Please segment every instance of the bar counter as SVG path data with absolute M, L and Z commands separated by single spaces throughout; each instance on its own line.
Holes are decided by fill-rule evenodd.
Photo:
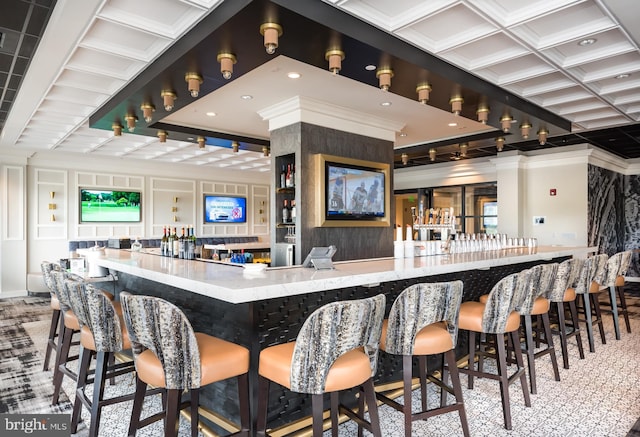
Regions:
M 486 293 L 504 276 L 541 263 L 561 261 L 572 256 L 583 257 L 597 248 L 588 247 L 540 247 L 536 248 L 513 248 L 500 250 L 399 259 L 390 258 L 337 262 L 333 271 L 299 267 L 269 268 L 262 272 L 250 274 L 240 265 L 213 262 L 172 259 L 148 253 L 125 250 L 106 249 L 104 257 L 92 258 L 92 262 L 109 269 L 114 274 L 113 293 L 123 291 L 161 297 L 175 304 L 185 312 L 195 330 L 208 333 L 249 348 L 251 354 L 250 385 L 252 404 L 252 420 L 255 425 L 257 391 L 257 365 L 260 351 L 268 346 L 294 340 L 302 324 L 312 311 L 329 302 L 367 297 L 382 293 L 386 295 L 387 314 L 397 295 L 410 285 L 421 282 L 435 282 L 461 279 L 464 284 L 464 300 L 474 300 Z M 311 398 L 282 389 L 276 384 L 271 384 L 268 418 L 270 427 L 278 427 L 310 415 Z M 201 390 L 201 404 L 238 421 L 236 382 L 221 382 Z M 380 353 L 375 384 L 401 380 L 402 358 Z M 464 356 L 468 340 L 465 335 L 460 335 L 456 349 L 458 357 Z M 428 366 L 439 365 L 433 359 Z

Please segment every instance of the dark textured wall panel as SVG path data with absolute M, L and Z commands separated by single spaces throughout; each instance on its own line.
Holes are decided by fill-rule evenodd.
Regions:
M 640 175 L 629 175 L 625 177 L 624 198 L 624 212 L 625 216 L 624 229 L 624 249 L 640 249 Z M 640 276 L 640 265 L 638 253 L 635 253 L 632 258 L 632 262 L 629 271 L 627 275 L 636 277 Z
M 624 175 L 592 165 L 588 166 L 588 242 L 590 246 L 597 245 L 600 253 L 614 254 L 624 249 L 624 181 Z

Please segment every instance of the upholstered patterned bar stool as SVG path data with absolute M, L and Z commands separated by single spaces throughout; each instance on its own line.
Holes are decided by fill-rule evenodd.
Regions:
M 47 371 L 49 367 L 51 352 L 57 350 L 57 339 L 61 339 L 63 337 L 58 334 L 62 332 L 64 325 L 63 325 L 60 313 L 61 310 L 59 301 L 56 293 L 54 281 L 51 274 L 52 270 L 60 270 L 60 266 L 58 264 L 45 261 L 41 263 L 41 269 L 45 284 L 49 290 L 51 298 L 50 304 L 52 311 L 52 317 L 48 337 L 44 360 L 43 370 Z
M 98 435 L 101 413 L 104 406 L 133 399 L 134 393 L 104 399 L 105 382 L 108 378 L 112 378 L 135 371 L 133 360 L 109 366 L 111 358 L 115 353 L 131 348 L 127 332 L 121 319 L 121 310 L 119 302 L 112 302 L 103 291 L 77 281 L 64 281 L 71 305 L 81 327 L 80 336 L 81 351 L 76 394 L 71 423 L 71 433 L 76 433 L 81 411 L 83 405 L 90 410 L 91 416 L 89 428 L 89 436 L 94 437 Z M 90 365 L 91 359 L 95 354 L 96 360 L 94 377 L 90 378 Z M 91 400 L 85 393 L 85 387 L 93 382 L 93 392 Z
M 292 391 L 311 395 L 312 401 L 313 437 L 321 437 L 323 432 L 323 398 L 325 393 L 330 393 L 332 432 L 333 437 L 338 436 L 338 409 L 358 422 L 360 434 L 364 425 L 374 436 L 381 436 L 377 406 L 372 378 L 376 372 L 378 351 L 385 308 L 385 296 L 381 294 L 370 298 L 329 303 L 314 311 L 304 323 L 295 341 L 266 348 L 260 352 L 259 367 L 259 385 L 257 431 L 260 436 L 266 435 L 269 382 L 272 381 Z M 364 418 L 364 401 L 360 402 L 359 415 L 339 404 L 338 395 L 340 391 L 349 389 L 362 386 L 368 408 L 370 421 L 366 422 Z
M 600 254 L 586 258 L 578 276 L 574 287 L 577 295 L 582 297 L 583 308 L 587 330 L 587 335 L 590 352 L 595 352 L 593 324 L 598 325 L 600 333 L 602 344 L 606 344 L 606 341 L 599 301 L 599 294 L 604 290 L 600 285 L 604 280 L 608 258 L 607 254 Z M 592 314 L 592 307 L 595 315 L 595 319 Z
M 629 267 L 631 261 L 632 251 L 619 252 L 613 255 L 608 259 L 605 279 L 601 285 L 608 288 L 609 294 L 609 304 L 613 318 L 616 339 L 620 340 L 619 314 L 623 316 L 626 324 L 627 332 L 631 333 L 629 318 L 623 290 L 625 280 L 624 277 Z M 620 299 L 620 307 L 618 307 L 617 302 L 618 296 Z
M 380 349 L 390 354 L 403 356 L 403 406 L 381 393 L 377 393 L 378 399 L 403 413 L 405 417 L 405 436 L 410 437 L 412 433 L 412 422 L 416 420 L 424 420 L 435 415 L 458 411 L 464 435 L 469 437 L 469 429 L 464 404 L 454 349 L 457 341 L 458 318 L 463 289 L 462 280 L 443 283 L 423 283 L 410 286 L 399 295 L 392 306 L 388 319 L 383 322 Z M 447 372 L 443 372 L 442 380 L 430 375 L 429 380 L 441 387 L 443 400 L 446 400 L 446 392 L 452 392 L 457 400 L 454 404 L 431 409 L 427 409 L 427 355 L 444 354 L 451 377 L 451 387 L 447 385 Z M 418 356 L 422 403 L 422 412 L 412 413 L 411 403 L 412 395 L 412 356 Z
M 126 328 L 129 334 L 137 375 L 136 390 L 128 436 L 135 436 L 138 429 L 163 418 L 165 422 L 165 436 L 177 436 L 179 423 L 179 411 L 183 406 L 181 399 L 183 391 L 188 390 L 190 399 L 191 433 L 193 437 L 198 436 L 198 423 L 199 389 L 203 386 L 234 377 L 238 377 L 239 407 L 241 419 L 240 430 L 232 435 L 249 436 L 250 420 L 248 379 L 249 361 L 249 350 L 239 345 L 202 333 L 194 332 L 190 322 L 181 310 L 174 305 L 160 298 L 138 295 L 122 292 L 120 296 Z M 167 391 L 163 397 L 166 401 L 164 411 L 140 420 L 141 413 L 147 385 L 163 388 Z
M 558 267 L 557 263 L 536 265 L 530 269 L 530 276 L 528 292 L 519 310 L 524 322 L 524 351 L 527 357 L 531 393 L 536 395 L 537 389 L 535 359 L 545 355 L 549 355 L 554 373 L 555 380 L 560 382 L 560 377 L 550 324 L 549 314 L 550 302 L 547 297 L 555 279 Z M 532 317 L 537 316 L 541 319 L 545 337 L 546 348 L 540 350 L 535 353 L 535 346 L 533 336 L 533 328 Z
M 569 370 L 568 343 L 568 338 L 575 336 L 579 352 L 580 359 L 584 359 L 584 354 L 576 305 L 576 293 L 573 287 L 576 277 L 581 270 L 584 260 L 576 258 L 572 258 L 564 261 L 558 265 L 558 269 L 555 279 L 547 297 L 556 305 L 558 321 L 558 333 L 560 338 L 563 361 L 563 367 Z M 565 305 L 569 305 L 569 312 L 571 319 L 571 323 L 567 325 L 566 316 L 566 309 Z
M 469 352 L 467 368 L 460 369 L 461 372 L 468 374 L 468 382 L 469 388 L 473 389 L 473 376 L 497 379 L 500 383 L 505 428 L 511 430 L 512 426 L 510 406 L 509 385 L 519 378 L 526 406 L 531 406 L 525 373 L 522 351 L 518 346 L 513 349 L 517 364 L 517 369 L 512 375 L 508 374 L 505 342 L 509 336 L 513 345 L 518 345 L 519 341 L 520 314 L 517 310 L 522 304 L 529 279 L 529 269 L 507 276 L 499 281 L 492 289 L 485 304 L 478 302 L 469 301 L 461 304 L 458 324 L 459 329 L 469 331 Z M 479 367 L 476 371 L 474 365 L 476 355 L 482 351 L 476 349 L 476 334 L 485 334 L 495 337 L 495 345 L 497 352 L 497 374 L 485 372 Z

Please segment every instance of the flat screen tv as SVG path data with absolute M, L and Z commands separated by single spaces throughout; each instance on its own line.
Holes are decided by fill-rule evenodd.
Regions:
M 116 223 L 123 222 L 140 222 L 142 209 L 141 202 L 141 191 L 132 191 L 86 188 L 80 188 L 80 223 L 112 222 Z
M 385 207 L 386 203 L 385 194 L 385 174 L 383 170 L 365 166 L 329 161 L 325 161 L 325 220 L 375 220 L 386 217 Z
M 243 223 L 247 221 L 246 197 L 237 197 L 213 195 L 204 195 L 204 223 Z

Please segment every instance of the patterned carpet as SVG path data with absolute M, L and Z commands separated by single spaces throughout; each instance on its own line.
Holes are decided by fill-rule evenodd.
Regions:
M 561 382 L 555 382 L 547 356 L 535 361 L 538 374 L 538 395 L 532 395 L 532 407 L 525 408 L 519 383 L 511 385 L 513 431 L 506 431 L 503 426 L 498 382 L 485 379 L 477 380 L 474 390 L 468 390 L 463 379 L 463 393 L 472 436 L 640 436 L 640 358 L 640 283 L 631 285 L 628 291 L 628 302 L 632 320 L 632 335 L 626 332 L 622 321 L 622 339 L 616 342 L 610 315 L 605 317 L 605 328 L 608 342 L 603 346 L 596 337 L 596 353 L 586 353 L 586 360 L 579 360 L 575 341 L 569 345 L 571 370 L 560 368 Z M 50 406 L 52 388 L 51 371 L 42 373 L 42 359 L 50 315 L 48 303 L 45 299 L 30 297 L 0 300 L 0 413 L 51 413 L 70 412 L 71 406 L 67 397 L 56 407 Z M 457 414 L 452 414 L 414 423 L 414 436 L 443 436 L 462 435 Z M 101 436 L 125 436 L 131 404 L 124 403 L 105 408 L 100 431 Z M 382 433 L 385 437 L 404 436 L 402 415 L 386 406 L 380 406 Z M 108 386 L 108 393 L 126 393 L 134 387 L 130 376 L 123 376 L 114 387 Z M 351 421 L 340 426 L 340 436 L 356 436 L 358 431 Z M 162 435 L 161 424 L 143 429 L 138 436 Z M 157 396 L 150 400 L 148 410 L 156 411 L 159 407 L 159 400 Z M 73 386 L 66 377 L 63 389 L 73 397 Z M 182 420 L 181 435 L 189 435 L 187 424 Z M 430 402 L 433 406 L 438 399 L 434 389 L 430 394 Z M 85 437 L 87 430 L 83 425 L 77 435 Z M 414 396 L 413 402 L 416 409 L 420 406 L 418 397 Z

